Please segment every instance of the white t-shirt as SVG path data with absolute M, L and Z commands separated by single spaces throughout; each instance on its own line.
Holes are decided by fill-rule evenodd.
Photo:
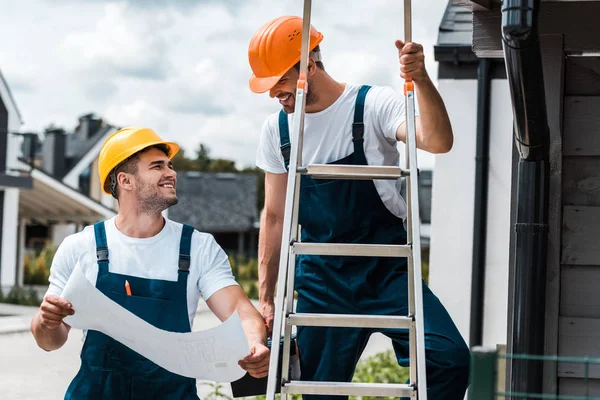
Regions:
M 343 158 L 353 153 L 352 132 L 355 104 L 360 85 L 347 84 L 343 93 L 334 103 L 323 111 L 305 114 L 302 160 L 302 165 L 329 163 Z M 401 95 L 390 87 L 381 87 L 373 86 L 367 93 L 364 110 L 364 148 L 366 159 L 369 165 L 398 166 L 399 162 L 396 134 L 397 128 L 405 121 L 405 106 Z M 287 173 L 280 148 L 279 119 L 279 111 L 267 117 L 262 127 L 256 161 L 258 167 L 270 173 Z M 374 184 L 385 206 L 395 215 L 400 218 L 406 218 L 406 204 L 400 193 L 400 180 L 375 180 Z M 291 142 L 292 134 L 293 114 L 288 114 L 288 122 Z
M 106 234 L 109 253 L 109 268 L 110 272 L 150 279 L 177 281 L 180 238 L 183 225 L 167 219 L 163 229 L 155 236 L 148 238 L 134 238 L 126 236 L 117 229 L 114 218 L 105 221 Z M 194 230 L 191 243 L 191 261 L 187 283 L 187 297 L 189 320 L 192 327 L 201 294 L 206 300 L 219 289 L 237 284 L 232 274 L 227 255 L 216 242 L 212 235 Z M 76 265 L 80 266 L 89 281 L 95 286 L 98 272 L 95 237 L 93 226 L 87 226 L 83 231 L 67 236 L 58 248 L 52 263 L 47 294 L 60 295 Z

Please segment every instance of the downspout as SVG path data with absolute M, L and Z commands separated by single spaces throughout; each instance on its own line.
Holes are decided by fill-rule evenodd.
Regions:
M 504 0 L 502 8 L 502 27 L 503 47 L 513 110 L 515 143 L 520 155 L 517 179 L 517 208 L 516 212 L 514 282 L 512 310 L 512 335 L 508 339 L 508 352 L 515 354 L 525 354 L 542 355 L 544 351 L 544 331 L 548 221 L 549 154 L 549 135 L 539 34 L 537 28 L 540 0 Z M 528 393 L 543 393 L 543 363 L 538 361 L 511 359 L 508 366 L 511 392 Z
M 490 120 L 491 87 L 491 60 L 484 58 L 479 61 L 478 68 L 477 126 L 476 131 L 477 138 L 476 147 L 474 218 L 471 293 L 470 332 L 469 347 L 483 345 L 483 330 L 484 314 L 483 309 L 485 285 L 487 217 L 488 195 Z

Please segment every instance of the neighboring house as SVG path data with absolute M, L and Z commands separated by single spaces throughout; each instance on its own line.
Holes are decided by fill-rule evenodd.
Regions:
M 512 119 L 509 90 L 503 60 L 478 59 L 471 49 L 472 21 L 471 10 L 449 3 L 440 24 L 438 42 L 434 48 L 435 58 L 438 63 L 438 86 L 448 111 L 455 136 L 453 148 L 448 154 L 436 155 L 432 196 L 432 217 L 429 284 L 447 308 L 468 344 L 483 344 L 493 346 L 506 343 L 507 327 L 507 297 L 508 285 L 512 162 L 513 157 Z M 472 272 L 482 270 L 486 280 L 472 291 Z M 482 150 L 487 141 L 489 150 L 487 157 Z M 483 211 L 476 216 L 475 209 Z
M 233 173 L 187 172 L 178 172 L 177 181 L 177 194 L 180 202 L 169 209 L 169 218 L 178 222 L 185 223 L 194 227 L 200 231 L 210 233 L 227 253 L 256 257 L 259 220 L 259 215 L 257 207 L 257 176 L 252 174 Z
M 28 236 L 35 237 L 41 230 L 34 227 L 47 227 L 59 224 L 74 224 L 81 226 L 114 216 L 114 210 L 69 186 L 52 174 L 45 171 L 36 159 L 36 145 L 37 135 L 18 132 L 22 123 L 21 118 L 6 82 L 0 73 L 0 209 L 2 215 L 0 219 L 0 288 L 5 291 L 16 285 L 22 284 L 24 273 L 23 262 Z M 57 165 L 59 160 L 55 158 Z
M 62 129 L 56 129 L 45 132 L 43 141 L 36 153 L 36 164 L 43 170 L 70 187 L 111 209 L 118 210 L 118 204 L 112 196 L 104 194 L 100 187 L 98 173 L 98 155 L 103 144 L 109 136 L 120 128 L 105 123 L 102 119 L 92 114 L 87 114 L 80 117 L 78 125 L 73 132 L 67 133 Z M 53 244 L 57 245 L 67 236 L 77 231 L 79 227 L 75 224 L 53 224 L 49 236 Z
M 451 0 L 441 25 L 435 59 L 440 63 L 439 86 L 449 111 L 456 135 L 455 148 L 449 154 L 436 156 L 432 219 L 431 285 L 457 322 L 462 334 L 474 345 L 506 345 L 508 352 L 538 352 L 537 343 L 543 344 L 540 354 L 600 358 L 600 309 L 597 305 L 597 289 L 600 281 L 600 195 L 598 174 L 600 166 L 600 35 L 596 34 L 600 1 L 556 1 L 524 2 L 520 18 L 502 18 L 501 3 L 496 0 Z M 517 378 L 515 367 L 520 361 L 509 361 L 507 365 L 507 385 L 511 389 L 540 387 L 547 394 L 574 395 L 600 395 L 600 369 L 591 366 L 587 380 L 583 363 L 532 362 Z M 531 43 L 521 53 L 511 51 L 515 45 L 502 49 L 502 32 L 511 28 L 508 23 L 519 24 L 515 40 L 526 37 L 527 21 L 537 21 L 531 32 L 539 30 L 541 61 L 534 56 L 538 43 Z M 522 133 L 520 143 L 540 140 L 541 145 L 529 151 L 536 153 L 545 146 L 549 147 L 549 170 L 546 175 L 538 162 L 524 161 L 526 152 L 519 153 L 514 136 Z M 548 208 L 547 227 L 543 220 L 527 220 L 516 225 L 518 215 L 544 216 L 543 209 Z M 482 133 L 489 142 L 489 164 L 477 173 L 477 164 L 485 164 L 485 152 L 477 154 L 477 147 L 484 148 L 486 141 Z M 547 248 L 519 246 L 530 238 L 543 244 L 547 236 Z M 527 184 L 518 171 L 532 170 Z M 549 176 L 547 196 L 543 188 L 543 176 Z M 549 142 L 542 139 L 546 124 L 549 129 Z M 532 7 L 540 12 L 537 19 L 531 18 Z M 510 10 L 521 6 L 520 1 L 513 1 Z M 486 77 L 492 77 L 488 92 L 485 85 Z M 505 53 L 511 57 L 505 67 Z M 504 74 L 515 78 L 505 81 Z

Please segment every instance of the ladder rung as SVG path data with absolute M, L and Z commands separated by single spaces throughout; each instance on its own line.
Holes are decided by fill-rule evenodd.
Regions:
M 346 165 L 324 164 L 314 164 L 298 168 L 298 172 L 309 175 L 313 178 L 318 179 L 340 179 L 363 180 L 384 179 L 393 180 L 398 179 L 402 176 L 408 176 L 410 171 L 394 166 L 373 166 L 369 165 L 363 166 Z
M 293 243 L 293 250 L 295 254 L 314 255 L 354 256 L 390 257 L 407 257 L 411 255 L 412 247 L 409 245 L 387 245 L 365 244 L 319 243 Z
M 292 394 L 334 395 L 355 396 L 400 397 L 410 397 L 413 393 L 414 387 L 407 384 L 360 383 L 332 382 L 291 381 L 282 386 L 281 393 Z
M 355 315 L 349 314 L 327 314 L 305 313 L 296 313 L 288 315 L 287 320 L 288 324 L 299 326 L 343 327 L 364 328 L 384 328 L 407 329 L 411 327 L 413 323 L 413 318 L 406 316 Z

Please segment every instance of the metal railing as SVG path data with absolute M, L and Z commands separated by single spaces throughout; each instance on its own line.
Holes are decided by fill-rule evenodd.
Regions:
M 600 392 L 597 388 L 591 389 L 590 380 L 594 378 L 590 374 L 590 366 L 600 365 L 600 358 L 555 356 L 526 355 L 520 354 L 507 354 L 494 349 L 475 347 L 471 351 L 471 361 L 470 384 L 468 395 L 468 400 L 494 400 L 503 399 L 507 400 L 536 399 L 561 400 L 600 400 Z M 524 393 L 510 392 L 509 388 L 505 388 L 498 384 L 499 377 L 503 377 L 504 371 L 502 365 L 508 360 L 522 360 L 559 363 L 573 365 L 583 366 L 583 377 L 580 377 L 581 383 L 577 393 L 550 394 L 546 393 Z M 561 390 L 566 392 L 569 390 Z

